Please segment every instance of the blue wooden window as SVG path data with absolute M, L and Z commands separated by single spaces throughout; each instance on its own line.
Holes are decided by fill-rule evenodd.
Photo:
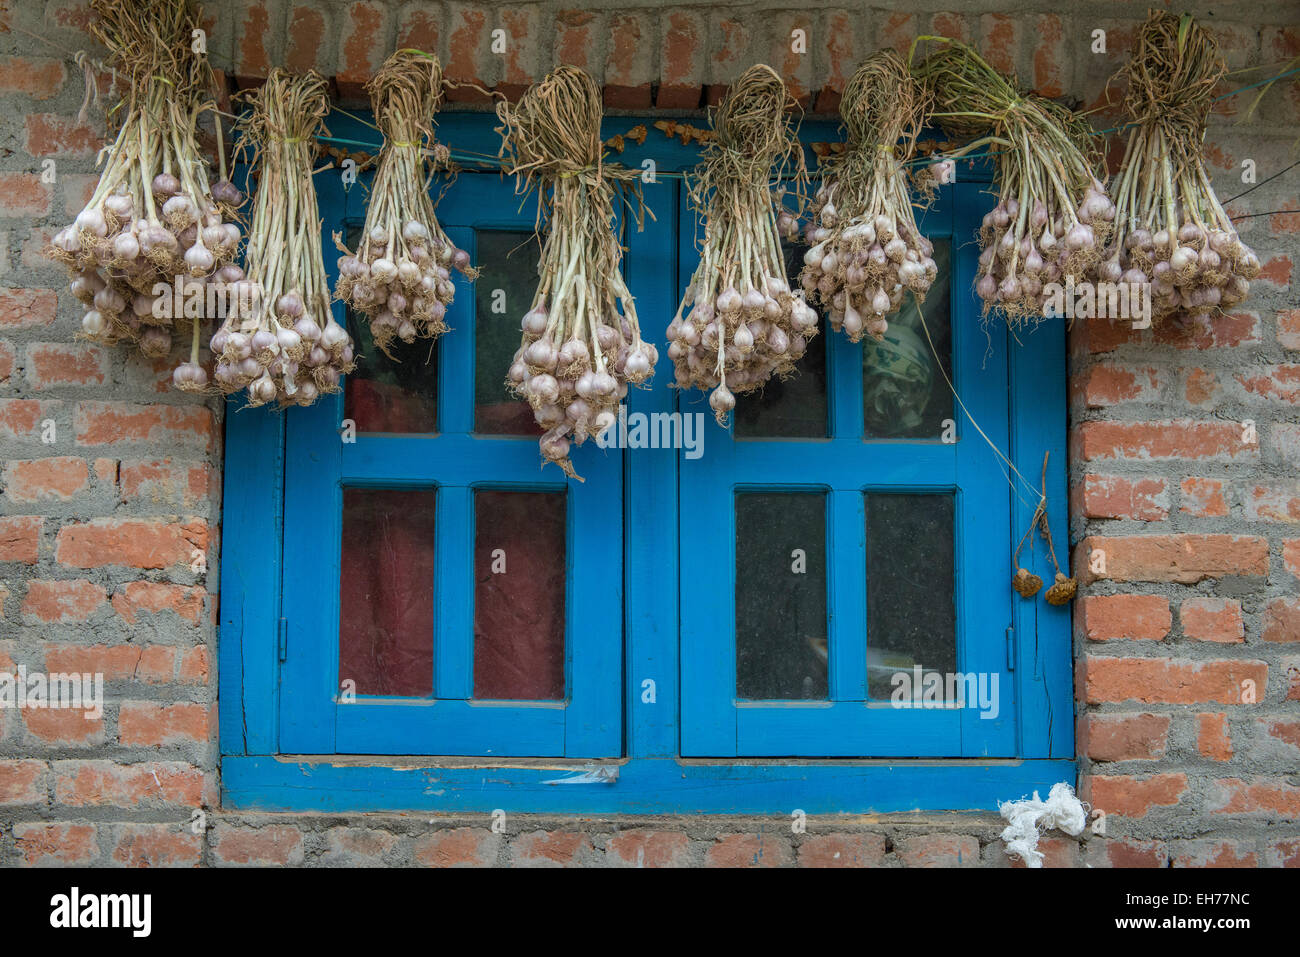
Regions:
M 581 484 L 541 466 L 534 435 L 497 390 L 526 302 L 508 301 L 503 315 L 486 308 L 497 287 L 532 290 L 536 248 L 521 250 L 536 208 L 498 174 L 465 170 L 442 198 L 438 213 L 453 239 L 489 270 L 474 286 L 461 281 L 438 346 L 399 350 L 398 392 L 332 396 L 305 410 L 229 410 L 221 618 L 221 732 L 225 802 L 244 808 L 491 810 L 656 813 L 679 811 L 812 812 L 993 807 L 995 801 L 1074 777 L 1068 611 L 1012 597 L 1010 550 L 1036 503 L 1009 487 L 1001 466 L 938 377 L 927 334 L 971 415 L 1026 475 L 1037 476 L 1045 450 L 1053 452 L 1048 487 L 1051 522 L 1065 528 L 1064 332 L 1051 322 L 1014 342 L 994 324 L 985 335 L 971 287 L 977 251 L 973 234 L 992 199 L 978 180 L 946 187 L 921 224 L 949 263 L 920 319 L 899 319 L 885 352 L 822 329 L 795 378 L 740 402 L 728 432 L 715 426 L 702 394 L 674 390 L 663 330 L 695 265 L 698 227 L 679 180 L 666 175 L 643 187 L 654 217 L 641 232 L 622 224 L 626 275 L 647 335 L 658 338 L 662 362 L 650 387 L 630 391 L 627 413 L 705 413 L 703 455 L 672 449 L 575 449 Z M 483 590 L 484 515 L 529 502 L 545 504 L 562 568 L 552 671 L 516 695 L 510 682 L 483 682 L 485 660 L 504 651 L 475 645 L 475 606 L 502 599 Z M 393 679 L 345 683 L 369 647 L 340 634 L 340 618 L 363 625 L 374 582 L 363 551 L 388 534 L 404 542 L 410 560 L 384 587 L 412 597 L 401 610 L 406 637 L 381 649 Z M 998 677 L 997 717 L 982 719 L 979 707 L 891 708 L 888 676 L 909 667 Z M 326 236 L 362 222 L 365 193 L 327 173 L 317 177 Z M 458 149 L 492 155 L 497 147 L 490 117 L 446 115 L 440 133 Z M 695 165 L 697 152 L 655 134 L 617 159 L 634 167 L 651 157 L 663 174 Z M 335 135 L 370 138 L 365 128 L 331 117 Z M 809 140 L 837 138 L 832 125 L 806 124 Z M 1026 564 L 1050 579 L 1042 548 Z M 912 366 L 929 362 L 930 378 L 919 386 Z M 625 131 L 628 120 L 607 120 L 606 136 Z

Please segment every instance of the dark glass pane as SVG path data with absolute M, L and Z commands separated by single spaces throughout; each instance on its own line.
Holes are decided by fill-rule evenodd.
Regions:
M 420 696 L 432 695 L 435 556 L 435 491 L 429 490 L 344 489 L 340 586 L 339 681 L 353 680 L 357 694 Z M 294 587 L 312 587 L 307 578 Z
M 521 341 L 521 320 L 531 306 L 538 281 L 537 269 L 541 247 L 535 234 L 528 231 L 478 230 L 476 234 L 476 263 L 481 273 L 474 284 L 476 332 L 475 337 L 474 431 L 478 433 L 508 435 L 539 435 L 543 430 L 536 424 L 529 404 L 511 395 L 505 384 L 508 370 Z
M 953 396 L 943 374 L 952 375 L 950 304 L 952 270 L 949 240 L 935 240 L 933 257 L 939 272 L 919 310 L 913 296 L 907 294 L 898 313 L 889 317 L 888 329 L 882 342 L 864 336 L 863 358 L 865 435 L 869 438 L 910 438 L 940 440 L 944 431 L 944 420 L 953 418 Z M 935 362 L 936 350 L 942 361 L 942 372 Z M 934 348 L 927 339 L 927 329 Z
M 820 438 L 828 436 L 828 385 L 826 363 L 826 335 L 821 333 L 809 340 L 804 356 L 796 363 L 796 375 L 784 380 L 774 376 L 764 386 L 760 392 L 738 395 L 735 410 L 735 436 L 748 438 L 769 437 L 783 438 L 800 437 Z M 806 246 L 784 243 L 787 275 L 796 288 Z
M 474 698 L 484 699 L 557 700 L 565 697 L 566 565 L 566 493 L 481 490 L 475 492 Z
M 888 700 L 895 689 L 895 674 L 906 673 L 912 688 L 916 668 L 945 675 L 956 673 L 956 647 L 954 497 L 950 494 L 893 494 L 869 493 L 866 497 L 866 513 L 868 689 L 870 698 Z
M 374 345 L 368 322 L 362 321 L 348 308 L 347 325 L 356 349 L 356 370 L 345 377 L 345 417 L 354 420 L 358 433 L 431 433 L 437 431 L 437 344 L 425 339 L 408 344 L 394 338 L 389 345 L 390 358 Z
M 736 596 L 737 695 L 746 699 L 826 699 L 828 656 L 825 497 L 821 492 L 779 493 L 736 493 Z
M 437 344 L 421 339 L 410 345 L 393 338 L 387 356 L 374 345 L 368 321 L 349 307 L 346 311 L 346 327 L 353 340 L 356 368 L 344 381 L 344 417 L 354 420 L 357 432 L 430 433 L 437 431 Z M 351 250 L 356 248 L 361 236 L 361 225 L 354 223 L 346 231 L 346 243 Z

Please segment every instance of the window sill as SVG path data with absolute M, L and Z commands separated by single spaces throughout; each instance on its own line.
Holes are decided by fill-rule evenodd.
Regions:
M 599 761 L 447 759 L 356 756 L 225 756 L 222 760 L 222 806 L 235 809 L 267 811 L 382 811 L 469 812 L 627 814 L 787 814 L 798 808 L 810 814 L 996 810 L 997 802 L 1019 798 L 1035 790 L 1045 794 L 1054 782 L 1076 783 L 1074 760 L 726 760 L 645 758 Z

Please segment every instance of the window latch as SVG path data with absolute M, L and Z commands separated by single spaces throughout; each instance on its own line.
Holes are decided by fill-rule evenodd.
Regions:
M 278 621 L 277 639 L 278 659 L 281 663 L 287 660 L 287 618 L 281 617 Z

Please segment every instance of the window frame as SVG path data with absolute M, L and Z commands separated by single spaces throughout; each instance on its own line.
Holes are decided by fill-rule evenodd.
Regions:
M 679 749 L 681 712 L 680 597 L 676 588 L 625 590 L 622 689 L 623 758 L 585 759 L 288 754 L 280 750 L 279 708 L 286 418 L 312 412 L 227 407 L 219 652 L 219 708 L 223 804 L 240 809 L 281 810 L 604 813 L 787 813 L 796 806 L 810 813 L 992 809 L 998 800 L 1075 778 L 1070 610 L 1016 598 L 1006 647 L 1014 684 L 1016 757 L 937 759 L 877 758 L 682 758 Z M 1064 325 L 1047 321 L 1015 342 L 993 324 L 994 346 L 1006 356 L 1010 386 L 1009 456 L 1023 474 L 1036 479 L 1048 451 L 1048 514 L 1055 528 L 1066 529 L 1066 357 Z M 681 543 L 679 524 L 638 521 L 637 516 L 676 514 L 679 456 L 671 450 L 642 450 L 624 457 L 624 575 L 626 580 L 676 581 Z M 680 213 L 680 181 L 663 176 L 644 190 L 666 192 L 642 231 L 627 230 L 627 279 L 644 323 L 656 333 L 677 306 L 659 264 L 671 264 L 675 290 L 687 279 L 677 267 Z M 440 137 L 458 150 L 495 156 L 498 144 L 491 115 L 457 112 L 440 117 Z M 659 173 L 690 169 L 698 160 L 698 149 L 651 132 L 645 145 L 631 144 L 615 160 L 634 168 L 653 158 Z M 995 200 L 981 189 L 965 189 L 954 229 L 954 259 L 976 256 L 974 229 Z M 674 408 L 667 358 L 648 389 L 629 390 L 628 413 Z M 335 136 L 366 141 L 375 134 L 349 118 L 335 114 L 328 122 Z M 1008 543 L 1029 523 L 1033 507 L 1013 497 Z M 840 140 L 834 123 L 805 122 L 804 141 Z M 1049 581 L 1051 568 L 1041 547 L 1023 563 Z M 990 170 L 961 165 L 959 183 L 987 182 Z M 603 136 L 624 132 L 639 118 L 605 118 Z M 328 174 L 316 183 L 323 194 L 338 187 Z M 953 297 L 974 292 L 954 277 Z

